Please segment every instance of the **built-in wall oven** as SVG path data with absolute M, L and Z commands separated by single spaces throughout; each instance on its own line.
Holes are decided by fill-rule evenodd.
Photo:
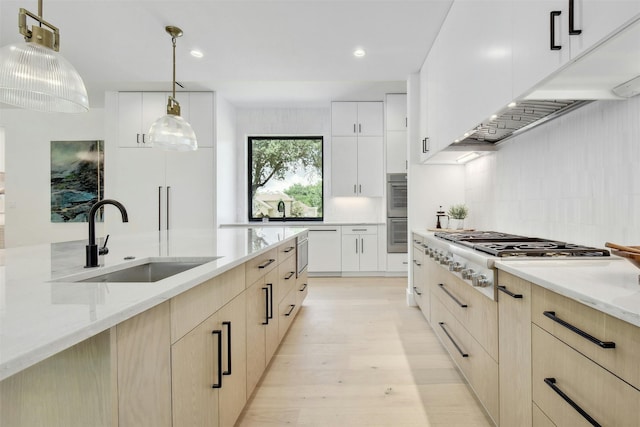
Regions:
M 387 253 L 407 253 L 408 232 L 407 221 L 407 173 L 392 173 L 387 175 Z

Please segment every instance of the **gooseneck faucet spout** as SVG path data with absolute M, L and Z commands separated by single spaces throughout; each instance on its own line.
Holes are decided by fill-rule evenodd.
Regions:
M 124 206 L 118 201 L 110 199 L 104 199 L 94 204 L 91 208 L 88 215 L 89 229 L 88 244 L 86 247 L 86 261 L 85 268 L 98 267 L 98 248 L 96 244 L 95 229 L 95 216 L 98 209 L 102 206 L 108 204 L 114 205 L 120 210 L 123 222 L 128 222 L 128 215 Z M 105 254 L 106 252 L 106 243 L 105 245 Z

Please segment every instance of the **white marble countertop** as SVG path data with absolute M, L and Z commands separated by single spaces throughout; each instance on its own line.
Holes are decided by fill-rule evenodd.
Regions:
M 233 223 L 221 224 L 220 228 L 235 227 L 244 227 L 267 226 L 276 226 L 280 227 L 285 226 L 301 226 L 311 228 L 321 226 L 349 226 L 360 225 L 362 226 L 367 225 L 371 226 L 386 225 L 386 222 L 364 221 L 365 222 L 352 221 L 296 221 L 293 219 L 284 222 L 280 221 L 257 222 L 247 223 Z
M 547 289 L 575 300 L 627 322 L 640 327 L 640 287 L 639 278 L 640 270 L 625 260 L 612 255 L 610 260 L 543 260 L 523 261 L 511 260 L 499 261 L 495 263 L 497 268 L 515 275 Z
M 233 228 L 214 230 L 192 230 L 112 236 L 108 241 L 109 254 L 100 258 L 101 268 L 85 269 L 85 241 L 57 243 L 0 250 L 1 263 L 0 270 L 0 381 L 46 358 L 78 343 L 171 298 L 256 256 L 304 231 L 303 227 L 267 227 Z M 215 257 L 220 258 L 154 283 L 75 283 L 66 277 L 97 275 L 130 263 L 139 263 L 145 259 L 157 257 Z M 132 262 L 124 257 L 136 257 Z

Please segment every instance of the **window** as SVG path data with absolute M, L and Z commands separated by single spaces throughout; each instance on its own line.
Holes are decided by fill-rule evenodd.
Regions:
M 323 217 L 323 136 L 273 136 L 265 137 L 255 136 L 248 138 L 249 204 L 249 221 L 261 221 L 264 217 L 270 220 L 281 221 L 285 219 L 315 221 L 321 221 Z

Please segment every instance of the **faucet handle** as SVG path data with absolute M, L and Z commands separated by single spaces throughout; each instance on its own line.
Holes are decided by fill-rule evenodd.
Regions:
M 107 244 L 109 237 L 109 235 L 107 235 L 104 242 L 103 246 L 100 249 L 99 247 L 98 254 L 101 255 L 105 255 L 109 253 L 109 249 L 107 248 Z

